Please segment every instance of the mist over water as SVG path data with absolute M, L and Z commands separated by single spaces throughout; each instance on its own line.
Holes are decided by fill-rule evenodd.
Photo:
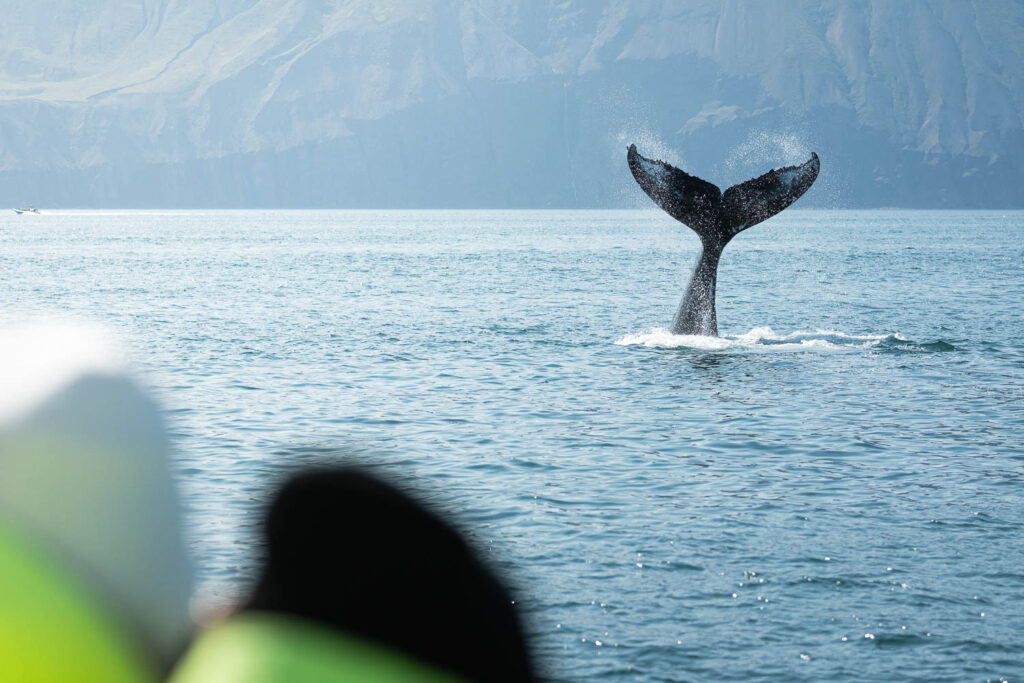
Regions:
M 176 465 L 189 510 L 188 533 L 207 600 L 226 600 L 244 590 L 253 564 L 246 544 L 266 485 L 291 466 L 334 459 L 363 463 L 418 483 L 422 496 L 452 512 L 510 581 L 544 668 L 552 679 L 996 680 L 1021 676 L 1024 519 L 1024 322 L 1024 214 L 993 212 L 843 212 L 790 210 L 738 236 L 723 253 L 718 282 L 719 339 L 674 336 L 667 330 L 697 255 L 697 237 L 658 211 L 624 212 L 74 212 L 0 216 L 0 322 L 41 315 L 85 317 L 118 329 L 164 408 L 174 435 Z

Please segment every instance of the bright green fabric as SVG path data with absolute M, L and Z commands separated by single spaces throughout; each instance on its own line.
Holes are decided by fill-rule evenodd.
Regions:
M 134 651 L 130 640 L 108 612 L 70 572 L 65 571 L 13 529 L 0 521 L 0 681 L 26 683 L 149 683 L 157 680 L 156 674 L 147 667 L 139 652 Z
M 396 651 L 301 620 L 276 614 L 252 612 L 238 615 L 204 633 L 186 655 L 182 663 L 170 679 L 171 683 L 259 683 L 286 682 L 290 683 L 386 681 L 400 681 L 412 683 L 454 683 L 460 679 L 412 659 Z

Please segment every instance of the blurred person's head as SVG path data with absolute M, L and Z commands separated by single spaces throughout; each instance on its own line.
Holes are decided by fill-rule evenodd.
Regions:
M 521 625 L 507 592 L 452 526 L 401 491 L 366 473 L 345 469 L 316 469 L 292 477 L 278 492 L 268 510 L 263 527 L 265 556 L 254 592 L 218 636 L 213 628 L 210 647 L 199 646 L 200 654 L 187 656 L 180 683 L 207 681 L 276 680 L 269 670 L 310 672 L 302 680 L 438 680 L 527 681 L 534 676 Z M 315 651 L 323 652 L 322 666 L 313 667 Z M 287 667 L 279 664 L 281 657 L 292 657 Z M 236 637 L 231 636 L 231 622 L 236 622 Z M 274 648 L 292 653 L 272 655 Z
M 179 500 L 169 471 L 165 430 L 153 403 L 125 376 L 119 358 L 100 330 L 79 325 L 39 325 L 0 332 L 0 679 L 13 680 L 12 675 L 34 680 L 128 680 L 155 676 L 170 665 L 189 634 L 188 604 L 192 575 L 181 539 Z
M 297 475 L 282 488 L 269 510 L 265 523 L 266 565 L 246 609 L 287 612 L 386 644 L 474 680 L 531 678 L 530 667 L 519 621 L 506 591 L 453 528 L 401 491 L 360 471 L 324 469 Z

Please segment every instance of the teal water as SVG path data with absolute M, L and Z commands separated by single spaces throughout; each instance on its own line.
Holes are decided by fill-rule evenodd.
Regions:
M 697 238 L 658 212 L 70 212 L 0 216 L 0 322 L 65 313 L 106 323 L 127 338 L 171 425 L 203 595 L 222 600 L 243 590 L 251 565 L 247 536 L 267 482 L 292 465 L 329 459 L 367 463 L 415 482 L 423 496 L 451 511 L 510 580 L 546 674 L 554 680 L 1014 680 L 1024 671 L 1024 212 L 789 211 L 737 237 L 723 255 L 719 281 L 720 340 L 674 337 L 666 332 L 697 252 Z

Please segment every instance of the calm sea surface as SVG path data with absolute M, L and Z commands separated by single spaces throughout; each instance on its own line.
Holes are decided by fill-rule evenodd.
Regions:
M 739 236 L 723 254 L 717 311 L 723 339 L 674 337 L 666 332 L 696 256 L 697 238 L 658 212 L 57 212 L 34 216 L 0 215 L 0 322 L 42 314 L 70 314 L 107 323 L 129 340 L 141 373 L 167 411 L 189 515 L 188 531 L 205 595 L 222 600 L 242 590 L 251 571 L 249 532 L 268 483 L 294 465 L 333 459 L 367 464 L 415 483 L 423 497 L 450 510 L 509 579 L 548 677 L 561 680 L 999 680 L 1024 674 L 1024 212 L 828 212 L 791 210 Z

